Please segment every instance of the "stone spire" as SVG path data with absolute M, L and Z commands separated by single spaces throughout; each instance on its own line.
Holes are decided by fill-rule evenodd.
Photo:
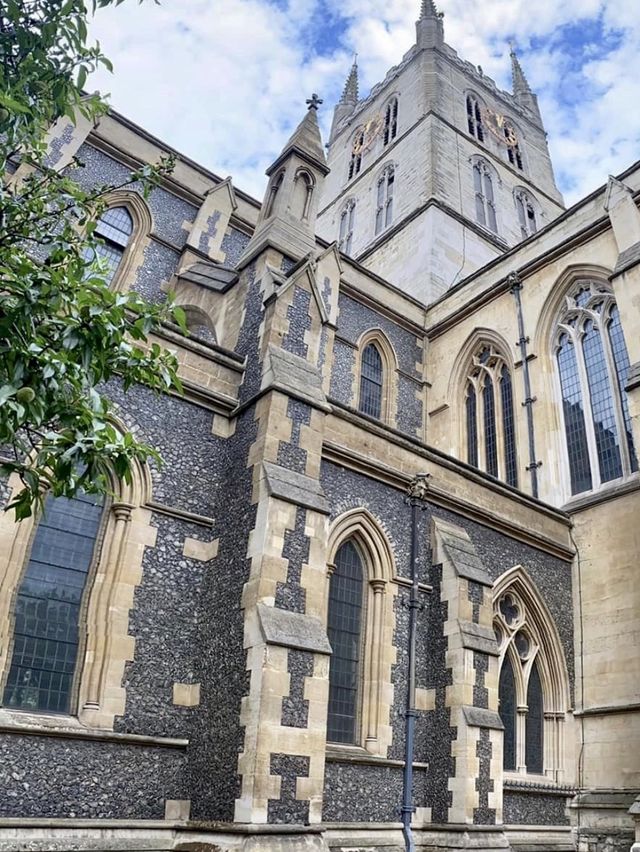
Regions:
M 512 44 L 510 50 L 510 54 L 512 66 L 513 93 L 516 101 L 531 113 L 538 123 L 542 126 L 542 121 L 537 100 L 537 96 L 533 93 L 527 80 L 515 50 Z
M 420 19 L 435 18 L 440 16 L 433 0 L 422 0 L 421 4 Z
M 531 94 L 531 90 L 520 63 L 515 50 L 513 46 L 511 46 L 510 53 L 512 68 L 513 92 L 516 98 L 524 94 Z
M 268 177 L 276 170 L 281 162 L 288 157 L 291 152 L 295 151 L 324 174 L 328 173 L 328 169 L 317 116 L 318 107 L 324 102 L 315 94 L 307 101 L 308 109 L 303 119 L 285 145 L 281 154 L 267 171 Z
M 335 108 L 329 140 L 331 142 L 343 121 L 353 113 L 358 102 L 359 96 L 357 55 L 355 55 L 353 63 L 345 84 L 341 98 Z
M 442 45 L 444 41 L 443 14 L 437 10 L 434 0 L 421 0 L 420 15 L 419 19 L 416 23 L 417 45 L 420 48 L 430 48 Z
M 358 75 L 357 54 L 355 54 L 353 64 L 344 87 L 340 103 L 356 106 L 359 98 Z

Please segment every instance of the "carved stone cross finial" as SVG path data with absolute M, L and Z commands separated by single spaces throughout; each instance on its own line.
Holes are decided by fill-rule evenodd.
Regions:
M 317 111 L 319 106 L 323 103 L 323 99 L 319 98 L 319 96 L 314 92 L 310 99 L 305 100 L 309 110 L 313 109 Z

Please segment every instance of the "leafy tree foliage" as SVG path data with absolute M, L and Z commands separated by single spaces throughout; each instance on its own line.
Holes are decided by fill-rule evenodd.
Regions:
M 89 192 L 48 166 L 46 136 L 57 121 L 99 118 L 106 108 L 99 95 L 84 95 L 83 88 L 88 74 L 99 66 L 111 67 L 97 45 L 87 45 L 87 18 L 96 8 L 120 4 L 123 0 L 94 0 L 89 9 L 83 0 L 2 0 L 0 7 L 0 320 L 0 466 L 4 473 L 18 473 L 24 487 L 11 504 L 20 519 L 42 504 L 43 491 L 71 497 L 78 489 L 107 493 L 111 474 L 129 480 L 134 462 L 158 457 L 157 451 L 114 427 L 114 408 L 104 392 L 105 382 L 118 378 L 126 388 L 138 383 L 158 391 L 179 388 L 174 357 L 147 336 L 163 322 L 172 318 L 185 328 L 181 310 L 147 304 L 137 293 L 119 293 L 110 289 L 97 256 L 95 228 L 104 207 L 104 195 L 114 187 L 99 187 Z M 148 190 L 174 165 L 168 158 L 154 167 L 145 166 L 131 176 Z

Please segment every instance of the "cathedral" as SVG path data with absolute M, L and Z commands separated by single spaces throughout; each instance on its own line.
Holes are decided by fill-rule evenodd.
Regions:
M 167 323 L 153 338 L 177 354 L 185 393 L 159 396 L 143 388 L 109 387 L 120 425 L 159 450 L 165 463 L 137 468 L 130 484 L 114 480 L 110 498 L 47 498 L 43 516 L 16 523 L 10 511 L 0 519 L 0 852 L 87 850 L 157 852 L 447 852 L 626 852 L 640 849 L 640 209 L 640 162 L 567 209 L 556 185 L 540 108 L 516 54 L 512 52 L 513 91 L 507 92 L 446 44 L 443 18 L 431 0 L 422 0 L 414 45 L 365 98 L 360 96 L 355 63 L 334 112 L 329 140 L 320 137 L 317 94 L 270 169 L 263 202 L 178 153 L 175 170 L 145 197 L 136 184 L 112 191 L 98 229 L 112 287 L 161 302 L 171 291 L 186 313 L 189 335 Z M 94 124 L 62 118 L 48 133 L 49 163 L 86 187 L 124 184 L 132 168 L 157 161 L 169 147 L 113 110 Z M 21 488 L 12 477 L 1 484 L 5 502 Z

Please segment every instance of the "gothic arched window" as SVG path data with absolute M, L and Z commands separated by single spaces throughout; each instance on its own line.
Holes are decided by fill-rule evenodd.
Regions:
M 512 125 L 508 123 L 505 123 L 504 128 L 504 134 L 506 143 L 507 155 L 509 162 L 520 170 L 523 170 L 523 160 L 518 141 L 517 133 Z
M 86 254 L 86 259 L 92 261 L 97 259 L 101 261 L 105 271 L 105 279 L 108 283 L 112 282 L 122 261 L 134 229 L 133 219 L 126 206 L 118 206 L 107 209 L 98 222 L 94 234 L 99 238 L 94 249 L 89 249 Z
M 499 680 L 499 713 L 504 726 L 503 755 L 503 767 L 507 770 L 516 770 L 516 710 L 517 706 L 515 680 L 513 669 L 510 659 L 506 658 L 503 663 Z
M 474 185 L 476 209 L 476 218 L 478 223 L 488 228 L 495 233 L 497 233 L 497 222 L 495 202 L 492 173 L 488 165 L 483 160 L 477 160 L 473 166 Z
M 484 143 L 484 132 L 481 109 L 478 101 L 473 95 L 467 95 L 466 102 L 467 121 L 469 133 L 480 141 Z
M 17 591 L 13 614 L 13 630 L 12 651 L 3 698 L 4 707 L 35 712 L 70 713 L 81 640 L 80 622 L 90 573 L 95 561 L 103 510 L 101 498 L 79 492 L 73 499 L 48 496 L 33 538 L 27 562 Z
M 480 467 L 493 476 L 504 479 L 508 484 L 517 487 L 518 482 L 514 406 L 511 374 L 505 360 L 493 346 L 482 344 L 474 353 L 471 366 L 467 376 L 465 393 L 467 462 L 473 466 Z
M 624 386 L 629 366 L 629 361 L 618 310 L 609 284 L 588 280 L 581 280 L 575 283 L 566 300 L 555 334 L 555 355 L 558 368 L 568 460 L 571 494 L 577 494 L 597 488 L 602 484 L 623 478 L 639 470 L 626 393 Z
M 375 235 L 379 234 L 391 224 L 393 216 L 393 204 L 395 177 L 395 170 L 393 165 L 389 165 L 384 170 L 378 181 L 377 188 L 377 197 L 375 227 Z
M 384 373 L 382 356 L 375 343 L 368 343 L 363 350 L 361 358 L 359 408 L 361 412 L 375 418 L 380 419 L 382 415 Z
M 515 202 L 523 240 L 537 232 L 537 225 L 535 209 L 532 201 L 529 195 L 523 189 L 515 193 Z
M 348 179 L 350 180 L 360 172 L 362 164 L 362 157 L 365 137 L 364 130 L 358 132 L 353 140 L 348 172 Z
M 343 207 L 340 215 L 339 236 L 339 247 L 346 255 L 351 253 L 355 220 L 355 213 L 356 203 L 354 199 L 349 199 Z
M 398 122 L 398 98 L 393 98 L 387 106 L 385 113 L 385 117 L 383 139 L 384 146 L 388 145 L 392 140 L 396 138 Z
M 348 540 L 338 548 L 329 586 L 328 621 L 328 636 L 332 650 L 329 678 L 329 697 L 327 727 L 327 739 L 331 742 L 355 744 L 357 736 L 358 697 L 362 651 L 363 601 L 364 576 L 363 563 L 354 541 Z

